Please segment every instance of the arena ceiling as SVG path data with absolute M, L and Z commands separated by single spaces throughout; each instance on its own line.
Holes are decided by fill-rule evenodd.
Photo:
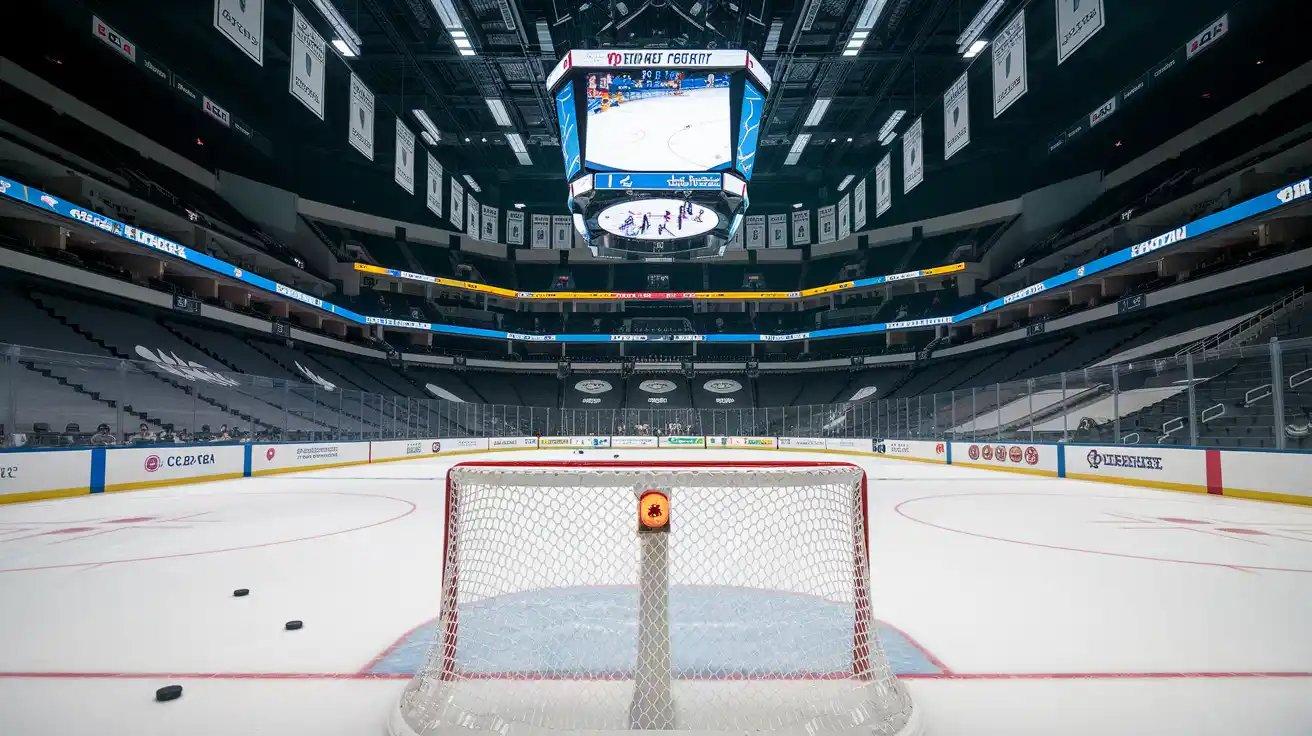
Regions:
M 564 211 L 565 190 L 553 111 L 542 80 L 568 49 L 608 47 L 748 48 L 763 61 L 775 79 L 752 187 L 754 212 L 780 211 L 799 201 L 815 206 L 836 200 L 838 183 L 849 173 L 862 177 L 890 149 L 897 158 L 901 145 L 880 146 L 878 131 L 894 110 L 907 110 L 898 132 L 921 114 L 925 116 L 926 186 L 895 206 L 892 221 L 928 216 L 1013 196 L 1050 181 L 1125 161 L 1307 59 L 1305 40 L 1293 18 L 1301 0 L 1193 0 L 1187 3 L 1104 0 L 1107 26 L 1060 67 L 1056 62 L 1054 3 L 1079 0 L 1006 0 L 983 36 L 987 38 L 1024 6 L 1029 30 L 1029 93 L 998 119 L 991 117 L 988 50 L 971 63 L 958 52 L 958 38 L 988 0 L 887 0 L 875 29 L 855 57 L 842 55 L 867 0 L 452 0 L 475 53 L 461 56 L 437 11 L 444 0 L 332 0 L 363 41 L 359 58 L 330 61 L 327 121 L 318 120 L 288 95 L 288 57 L 292 7 L 286 0 L 266 0 L 265 63 L 257 67 L 212 27 L 213 0 L 53 0 L 23 11 L 55 30 L 19 41 L 28 55 L 72 60 L 161 110 L 146 115 L 119 95 L 106 102 L 165 140 L 204 137 L 208 146 L 183 151 L 217 167 L 231 168 L 318 199 L 401 218 L 424 208 L 392 205 L 390 116 L 398 114 L 416 131 L 412 110 L 425 109 L 442 134 L 434 153 L 448 170 L 470 175 L 482 186 L 484 200 L 507 208 L 517 201 L 539 211 Z M 116 61 L 82 26 L 93 12 L 219 100 L 261 135 L 261 151 L 231 145 L 200 115 L 172 118 L 169 97 L 143 90 L 151 83 Z M 1189 63 L 1174 81 L 1057 153 L 1048 151 L 1048 142 L 1173 52 L 1227 10 L 1231 28 L 1225 44 Z M 348 146 L 344 118 L 347 63 L 378 97 L 377 155 L 371 164 Z M 945 162 L 942 156 L 942 93 L 968 67 L 972 88 L 971 145 Z M 521 165 L 506 142 L 507 131 L 521 134 L 533 164 Z M 785 157 L 800 132 L 813 135 L 796 165 L 785 165 Z M 328 37 L 332 34 L 311 0 L 295 0 L 304 14 Z M 485 100 L 504 100 L 510 125 L 498 125 Z M 818 98 L 832 100 L 817 125 L 806 120 Z

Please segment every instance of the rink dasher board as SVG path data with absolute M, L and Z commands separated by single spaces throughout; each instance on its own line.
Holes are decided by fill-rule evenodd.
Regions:
M 12 503 L 187 484 L 400 460 L 540 449 L 572 450 L 684 449 L 694 454 L 709 449 L 777 450 L 892 459 L 1230 497 L 1312 506 L 1312 452 L 1299 450 L 1227 449 L 1147 445 L 1114 445 L 997 441 L 876 440 L 861 438 L 730 437 L 724 436 L 687 437 L 688 444 L 662 444 L 653 436 L 590 436 L 486 438 L 446 438 L 315 443 L 196 444 L 85 448 L 16 448 L 0 450 L 0 503 Z

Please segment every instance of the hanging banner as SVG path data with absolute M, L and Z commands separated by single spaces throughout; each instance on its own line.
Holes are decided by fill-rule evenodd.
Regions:
M 876 217 L 880 217 L 890 210 L 892 202 L 891 185 L 891 153 L 887 153 L 876 167 Z
M 788 226 L 786 214 L 772 214 L 768 216 L 768 240 L 767 247 L 772 248 L 785 248 L 788 244 Z
M 903 151 L 903 174 L 904 194 L 909 193 L 923 181 L 923 118 L 918 118 L 915 122 L 911 124 L 902 137 Z
M 426 207 L 437 216 L 441 217 L 442 199 L 442 178 L 443 171 L 441 165 L 431 153 L 427 153 L 427 180 Z
M 521 211 L 507 211 L 506 216 L 506 243 L 514 245 L 524 245 L 524 213 Z
M 809 209 L 795 210 L 792 214 L 792 223 L 793 245 L 798 246 L 811 244 L 811 213 Z
M 290 68 L 290 93 L 320 119 L 324 121 L 324 94 L 326 74 L 326 44 L 324 39 L 302 15 L 297 7 L 293 5 L 293 19 Z
M 213 23 L 216 28 L 256 63 L 262 66 L 264 7 L 263 0 L 215 0 Z
M 851 207 L 851 195 L 850 193 L 841 197 L 838 207 L 838 239 L 841 240 L 850 236 L 851 232 L 851 219 L 850 215 Z
M 726 249 L 731 250 L 740 250 L 744 249 L 744 242 L 743 235 L 744 227 L 739 219 L 737 228 L 734 228 L 726 244 Z
M 835 205 L 818 208 L 818 222 L 819 228 L 818 243 L 822 244 L 832 242 L 836 239 Z
M 466 218 L 465 231 L 468 236 L 475 239 L 479 239 L 481 235 L 481 229 L 480 225 L 481 215 L 481 206 L 479 202 L 475 197 L 473 193 L 467 193 L 466 198 Z
M 535 214 L 531 215 L 532 231 L 531 249 L 551 249 L 550 233 L 551 229 L 551 217 L 548 215 L 541 215 Z
M 745 247 L 749 249 L 757 249 L 766 247 L 766 217 L 762 215 L 746 216 L 746 221 L 744 237 Z
M 464 191 L 454 174 L 451 179 L 450 196 L 450 209 L 448 214 L 450 222 L 458 228 L 463 228 L 465 224 L 464 217 Z
M 499 242 L 498 237 L 499 213 L 497 208 L 485 205 L 481 207 L 481 232 L 480 239 L 484 241 L 492 243 Z
M 394 170 L 394 180 L 405 190 L 413 196 L 415 188 L 414 161 L 415 135 L 397 118 L 396 123 L 396 136 Z
M 944 161 L 970 143 L 968 75 L 964 73 L 948 88 L 944 98 Z
M 1054 0 L 1056 5 L 1056 22 L 1057 64 L 1061 64 L 1103 28 L 1105 21 L 1103 0 Z
M 992 43 L 992 65 L 993 115 L 995 119 L 1019 99 L 1026 94 L 1028 88 L 1027 69 L 1025 15 L 1022 11 L 1004 28 Z
M 371 161 L 374 161 L 374 111 L 375 99 L 373 93 L 367 88 L 359 77 L 352 73 L 350 79 L 349 143 Z
M 866 226 L 867 218 L 866 208 L 867 206 L 867 187 L 866 180 L 864 177 L 856 186 L 853 193 L 853 231 L 859 231 Z
M 571 234 L 573 230 L 570 216 L 566 215 L 552 215 L 552 239 L 554 248 L 560 250 L 569 249 L 571 244 Z

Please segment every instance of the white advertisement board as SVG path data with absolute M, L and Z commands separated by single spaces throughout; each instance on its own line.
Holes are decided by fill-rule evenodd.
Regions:
M 346 443 L 310 443 L 252 444 L 252 463 L 251 470 L 253 476 L 365 463 L 369 463 L 371 447 L 369 442 L 350 442 Z
M 657 438 L 649 436 L 615 436 L 611 438 L 611 446 L 614 448 L 653 448 L 658 446 Z
M 202 479 L 219 480 L 243 477 L 245 445 L 216 445 L 180 446 L 160 445 L 137 447 L 110 448 L 105 451 L 105 491 L 111 491 L 150 487 Z
M 776 449 L 777 445 L 776 438 L 768 437 L 722 436 L 706 436 L 704 445 L 708 448 L 744 449 Z
M 434 456 L 438 450 L 434 449 L 435 440 L 391 440 L 371 442 L 371 462 L 376 463 L 396 460 L 415 459 Z
M 0 498 L 9 501 L 44 497 L 37 494 L 68 495 L 90 491 L 91 463 L 92 450 L 21 450 L 0 453 Z
M 658 439 L 658 447 L 689 448 L 701 448 L 705 447 L 705 440 L 703 436 L 671 436 L 667 437 L 663 436 Z
M 952 442 L 952 465 L 976 468 L 1033 474 L 1054 477 L 1058 474 L 1059 454 L 1060 448 L 1056 445 L 1051 445 L 1008 442 Z
M 1132 445 L 1076 445 L 1064 446 L 1066 477 L 1073 479 L 1109 481 L 1133 485 L 1144 485 L 1180 490 L 1201 490 L 1207 488 L 1207 471 L 1204 453 L 1196 450 Z
M 805 449 L 809 450 L 820 449 L 825 449 L 827 441 L 823 438 L 804 438 L 778 437 L 775 445 L 780 449 Z
M 829 450 L 868 453 L 872 452 L 873 442 L 870 438 L 829 438 L 825 440 L 825 447 Z
M 907 459 L 933 463 L 947 464 L 947 446 L 946 442 L 908 440 L 881 440 L 873 443 L 873 452 L 892 458 Z
M 1290 496 L 1305 498 L 1312 497 L 1312 453 L 1295 453 L 1224 451 L 1207 451 L 1219 454 L 1219 462 L 1216 471 L 1215 485 L 1223 486 L 1226 496 L 1236 491 L 1257 495 Z M 1272 498 L 1272 500 L 1286 500 L 1290 499 Z
M 509 438 L 492 438 L 489 442 L 489 450 L 495 450 L 528 449 L 537 449 L 539 440 L 535 437 L 511 437 Z
M 544 449 L 553 448 L 611 448 L 611 438 L 599 436 L 556 436 L 554 437 L 540 437 L 539 442 L 539 447 Z

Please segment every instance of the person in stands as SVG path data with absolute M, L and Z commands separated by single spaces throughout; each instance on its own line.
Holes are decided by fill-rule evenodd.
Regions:
M 97 428 L 96 432 L 91 438 L 91 443 L 98 446 L 117 445 L 117 439 L 111 431 L 108 424 L 102 423 Z
M 132 438 L 132 443 L 151 443 L 157 440 L 156 434 L 152 432 L 147 424 L 143 422 L 139 426 L 139 430 Z

